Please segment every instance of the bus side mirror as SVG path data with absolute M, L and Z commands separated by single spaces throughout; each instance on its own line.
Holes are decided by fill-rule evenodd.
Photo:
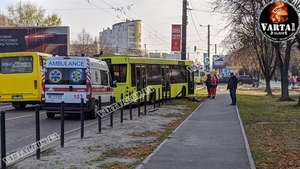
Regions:
M 114 80 L 113 82 L 113 86 L 111 87 L 117 87 L 117 80 Z

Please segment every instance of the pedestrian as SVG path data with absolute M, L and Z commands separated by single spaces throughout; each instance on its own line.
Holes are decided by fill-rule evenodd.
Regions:
M 227 90 L 229 89 L 230 91 L 230 95 L 232 102 L 230 105 L 236 105 L 236 92 L 238 81 L 237 77 L 235 76 L 233 72 L 230 73 L 230 78 L 228 82 L 227 89 Z
M 291 80 L 292 80 L 292 86 L 295 86 L 296 83 L 296 79 L 294 75 Z
M 211 79 L 210 94 L 213 100 L 214 98 L 215 100 L 216 92 L 217 88 L 218 78 L 215 73 L 214 75 Z
M 210 98 L 211 97 L 210 92 L 211 81 L 211 77 L 209 73 L 207 76 L 207 80 L 206 78 L 205 82 L 207 89 L 208 94 L 207 98 Z
M 292 82 L 291 78 L 292 77 L 288 76 L 288 81 L 290 87 L 292 83 Z
M 277 77 L 275 75 L 274 78 L 275 82 L 277 82 Z

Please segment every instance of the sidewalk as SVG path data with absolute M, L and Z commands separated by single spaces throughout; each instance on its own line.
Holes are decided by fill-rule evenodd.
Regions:
M 166 140 L 147 158 L 136 169 L 255 169 L 254 163 L 250 151 L 247 139 L 244 132 L 236 106 L 230 106 L 231 100 L 228 91 L 217 91 L 216 99 L 208 99 L 199 107 L 195 111 L 185 122 L 176 129 L 170 137 Z

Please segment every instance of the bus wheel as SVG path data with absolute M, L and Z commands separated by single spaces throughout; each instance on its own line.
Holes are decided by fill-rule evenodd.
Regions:
M 182 88 L 182 93 L 181 97 L 183 98 L 186 97 L 186 87 L 184 85 Z
M 92 119 L 96 119 L 98 115 L 97 110 L 98 112 L 98 104 L 96 101 L 93 109 L 93 111 L 92 109 L 89 113 L 89 117 Z
M 54 118 L 55 114 L 56 113 L 50 113 L 46 112 L 47 119 L 48 118 Z

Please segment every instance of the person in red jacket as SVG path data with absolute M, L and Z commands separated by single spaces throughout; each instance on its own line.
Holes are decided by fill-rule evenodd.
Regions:
M 210 90 L 211 98 L 214 99 L 215 99 L 216 93 L 217 88 L 218 78 L 215 73 L 214 75 L 211 79 Z

